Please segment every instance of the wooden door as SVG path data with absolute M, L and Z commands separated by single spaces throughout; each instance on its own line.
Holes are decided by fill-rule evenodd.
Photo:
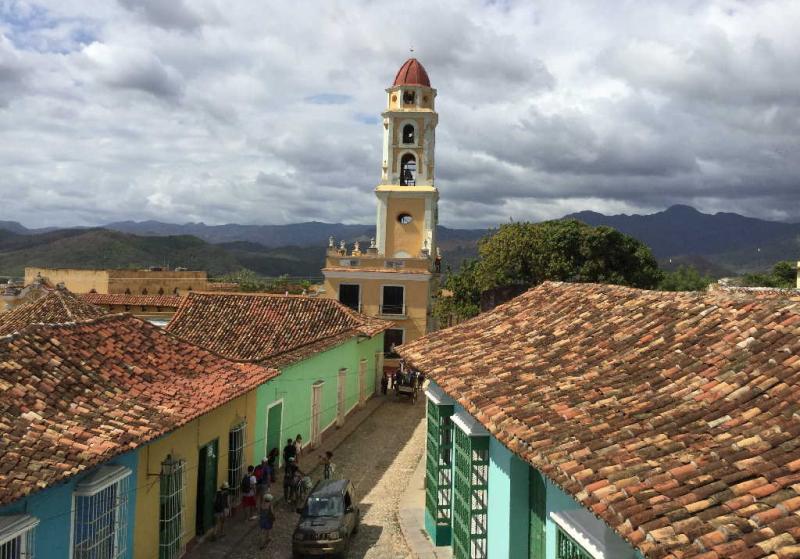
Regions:
M 277 448 L 279 452 L 279 462 L 282 458 L 280 452 L 282 445 L 282 438 L 281 434 L 282 426 L 282 409 L 283 401 L 270 405 L 267 411 L 267 420 L 265 442 L 265 451 L 264 456 L 268 456 L 270 451 L 274 448 Z
M 196 535 L 201 535 L 214 526 L 213 504 L 216 492 L 218 457 L 218 440 L 215 440 L 199 449 L 198 466 L 196 512 Z

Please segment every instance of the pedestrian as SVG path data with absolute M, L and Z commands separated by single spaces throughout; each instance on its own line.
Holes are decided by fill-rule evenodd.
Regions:
M 295 448 L 295 456 L 298 461 L 300 457 L 302 449 L 303 441 L 301 434 L 298 433 L 296 437 L 294 442 Z
M 267 458 L 270 469 L 270 483 L 274 483 L 276 479 L 275 474 L 276 470 L 278 466 L 279 449 L 277 447 L 273 447 L 270 451 Z
M 422 389 L 425 381 L 425 374 L 421 371 L 419 371 L 417 376 L 418 388 Z
M 388 386 L 388 377 L 385 372 L 381 379 L 381 391 L 384 396 L 387 394 Z
M 290 457 L 285 466 L 283 484 L 283 491 L 284 499 L 287 504 L 293 502 L 294 493 L 293 489 L 296 482 L 296 478 L 298 475 L 302 475 L 296 462 L 294 456 Z
M 270 540 L 270 533 L 273 527 L 276 518 L 272 503 L 273 501 L 273 497 L 270 493 L 266 493 L 263 497 L 259 518 L 260 518 L 259 524 L 262 535 L 262 539 L 260 547 L 262 550 L 266 547 Z
M 247 472 L 243 478 L 241 487 L 242 493 L 242 504 L 245 511 L 245 516 L 250 518 L 252 520 L 258 518 L 255 514 L 257 505 L 256 500 L 256 494 L 257 480 L 254 474 L 254 468 L 251 464 L 248 468 Z
M 269 484 L 269 467 L 267 463 L 267 457 L 265 456 L 260 464 L 256 467 L 254 472 L 256 479 L 256 499 L 260 506 L 263 499 L 263 495 L 268 492 Z
M 289 458 L 294 458 L 296 455 L 296 448 L 294 442 L 291 438 L 287 439 L 287 443 L 283 450 L 283 454 L 284 468 L 289 464 Z
M 320 455 L 320 459 L 323 466 L 323 479 L 327 480 L 332 479 L 333 474 L 335 470 L 335 466 L 332 462 L 333 454 L 331 451 L 326 451 L 324 455 Z
M 213 507 L 215 519 L 215 527 L 213 535 L 214 540 L 225 536 L 224 529 L 225 517 L 229 514 L 230 502 L 230 497 L 229 484 L 224 481 L 220 488 L 216 493 Z

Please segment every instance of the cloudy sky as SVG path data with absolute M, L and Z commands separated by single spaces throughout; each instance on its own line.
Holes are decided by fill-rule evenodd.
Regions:
M 774 219 L 800 220 L 800 1 L 563 1 L 297 0 L 284 2 L 203 0 L 0 0 L 0 219 L 18 220 L 29 226 L 95 224 L 124 219 L 219 223 L 283 223 L 312 220 L 370 223 L 374 218 L 373 189 L 379 178 L 381 129 L 378 118 L 385 104 L 385 90 L 412 47 L 438 89 L 437 184 L 441 193 L 441 222 L 451 226 L 482 226 L 509 220 L 550 218 L 585 209 L 616 213 L 647 213 L 685 202 L 705 211 L 730 211 Z

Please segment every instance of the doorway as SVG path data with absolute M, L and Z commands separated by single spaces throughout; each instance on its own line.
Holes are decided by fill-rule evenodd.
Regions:
M 265 449 L 264 456 L 268 456 L 271 449 L 276 448 L 280 451 L 282 447 L 281 443 L 282 439 L 282 433 L 281 435 L 282 425 L 283 399 L 271 404 L 267 407 L 266 417 L 265 438 Z M 278 466 L 282 458 L 279 452 Z
M 197 487 L 196 514 L 196 532 L 198 536 L 202 535 L 214 525 L 213 505 L 216 492 L 218 457 L 218 438 L 199 449 Z

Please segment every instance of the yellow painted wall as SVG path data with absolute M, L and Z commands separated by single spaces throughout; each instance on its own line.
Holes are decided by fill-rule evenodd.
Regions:
M 138 270 L 101 270 L 79 269 L 55 269 L 32 267 L 25 267 L 25 284 L 30 286 L 39 274 L 55 285 L 63 282 L 67 289 L 75 293 L 87 293 L 93 291 L 103 294 L 112 293 L 125 293 L 128 288 L 132 294 L 141 294 L 146 289 L 148 295 L 157 295 L 162 288 L 165 295 L 172 295 L 177 287 L 179 294 L 185 295 L 189 290 L 200 291 L 205 290 L 208 284 L 206 271 L 160 271 Z
M 417 258 L 422 248 L 425 211 L 425 200 L 421 198 L 401 198 L 389 197 L 386 216 L 387 224 L 385 251 L 387 258 L 391 258 L 399 251 L 405 251 L 411 257 Z M 413 219 L 411 223 L 404 225 L 398 222 L 398 215 L 405 213 L 411 214 Z
M 379 316 L 395 323 L 397 328 L 404 328 L 406 342 L 416 339 L 427 333 L 428 325 L 428 308 L 432 289 L 434 289 L 435 276 L 429 281 L 418 281 L 383 279 L 352 279 L 331 278 L 326 276 L 324 284 L 326 297 L 338 299 L 339 285 L 343 283 L 350 284 L 357 284 L 361 286 L 361 293 L 362 313 L 371 316 Z M 398 321 L 390 316 L 380 314 L 380 301 L 383 285 L 403 285 L 405 288 L 406 318 Z
M 25 267 L 25 285 L 29 285 L 35 281 L 38 275 L 49 280 L 54 285 L 61 283 L 65 285 L 67 289 L 75 293 L 87 293 L 94 289 L 99 293 L 109 293 L 108 289 L 109 279 L 108 271 L 104 270 L 53 269 L 33 267 Z
M 160 483 L 158 475 L 161 469 L 161 464 L 169 455 L 186 461 L 186 477 L 184 526 L 186 543 L 195 537 L 196 503 L 199 448 L 218 438 L 218 449 L 219 453 L 217 479 L 217 488 L 228 478 L 228 432 L 243 420 L 247 421 L 246 441 L 248 445 L 255 439 L 257 388 L 242 396 L 210 412 L 139 450 L 138 470 L 140 474 L 140 485 L 136 494 L 136 509 L 134 558 L 151 559 L 158 556 Z M 251 456 L 249 446 L 245 450 L 245 461 Z

